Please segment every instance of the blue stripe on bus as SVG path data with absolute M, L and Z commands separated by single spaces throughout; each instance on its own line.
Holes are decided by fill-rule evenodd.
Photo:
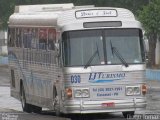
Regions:
M 112 80 L 98 80 L 90 81 L 88 82 L 95 83 L 105 83 L 112 82 L 116 80 L 121 80 L 119 79 L 116 79 Z

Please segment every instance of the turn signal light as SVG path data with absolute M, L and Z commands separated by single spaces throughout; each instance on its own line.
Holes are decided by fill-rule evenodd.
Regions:
M 147 92 L 147 88 L 146 84 L 143 84 L 142 87 L 142 93 L 144 96 Z
M 69 98 L 73 97 L 72 96 L 72 89 L 70 88 L 66 88 L 66 96 Z

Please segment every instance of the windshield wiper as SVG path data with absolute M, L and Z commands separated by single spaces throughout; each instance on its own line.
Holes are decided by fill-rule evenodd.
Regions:
M 110 39 L 110 44 L 112 53 L 114 56 L 114 52 L 115 54 L 119 59 L 125 66 L 126 67 L 130 66 L 128 64 L 119 52 L 116 47 L 112 46 L 112 43 Z
M 97 43 L 96 44 L 96 50 L 90 58 L 84 67 L 86 70 L 88 66 L 90 66 L 91 63 L 95 56 L 98 55 L 99 59 L 100 59 L 99 51 Z

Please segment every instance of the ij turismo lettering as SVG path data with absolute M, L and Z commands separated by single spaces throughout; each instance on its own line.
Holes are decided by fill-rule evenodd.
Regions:
M 104 79 L 121 79 L 125 78 L 125 73 L 105 73 L 99 72 L 101 73 L 90 73 L 89 78 L 89 80 Z

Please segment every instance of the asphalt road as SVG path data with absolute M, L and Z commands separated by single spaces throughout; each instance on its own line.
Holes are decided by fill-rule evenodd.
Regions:
M 30 114 L 22 112 L 21 104 L 20 101 L 17 100 L 11 97 L 10 96 L 10 90 L 9 86 L 10 82 L 9 77 L 9 71 L 7 66 L 0 66 L 0 120 L 125 120 L 127 119 L 123 118 L 122 113 L 116 113 L 98 114 L 80 115 L 66 115 L 62 117 L 56 117 L 53 112 L 47 110 L 43 110 L 43 111 L 41 114 L 29 113 Z M 136 111 L 135 115 L 139 115 L 140 116 L 135 116 L 134 115 L 135 119 L 131 119 L 131 118 L 128 120 L 137 120 L 138 117 L 140 119 L 138 120 L 160 120 L 160 82 L 156 81 L 148 81 L 148 84 L 150 87 L 147 97 L 148 98 L 148 102 L 147 109 L 143 111 Z M 146 116 L 141 116 L 145 114 Z M 149 118 L 148 115 L 151 115 Z M 151 116 L 153 118 L 151 119 L 150 118 Z

